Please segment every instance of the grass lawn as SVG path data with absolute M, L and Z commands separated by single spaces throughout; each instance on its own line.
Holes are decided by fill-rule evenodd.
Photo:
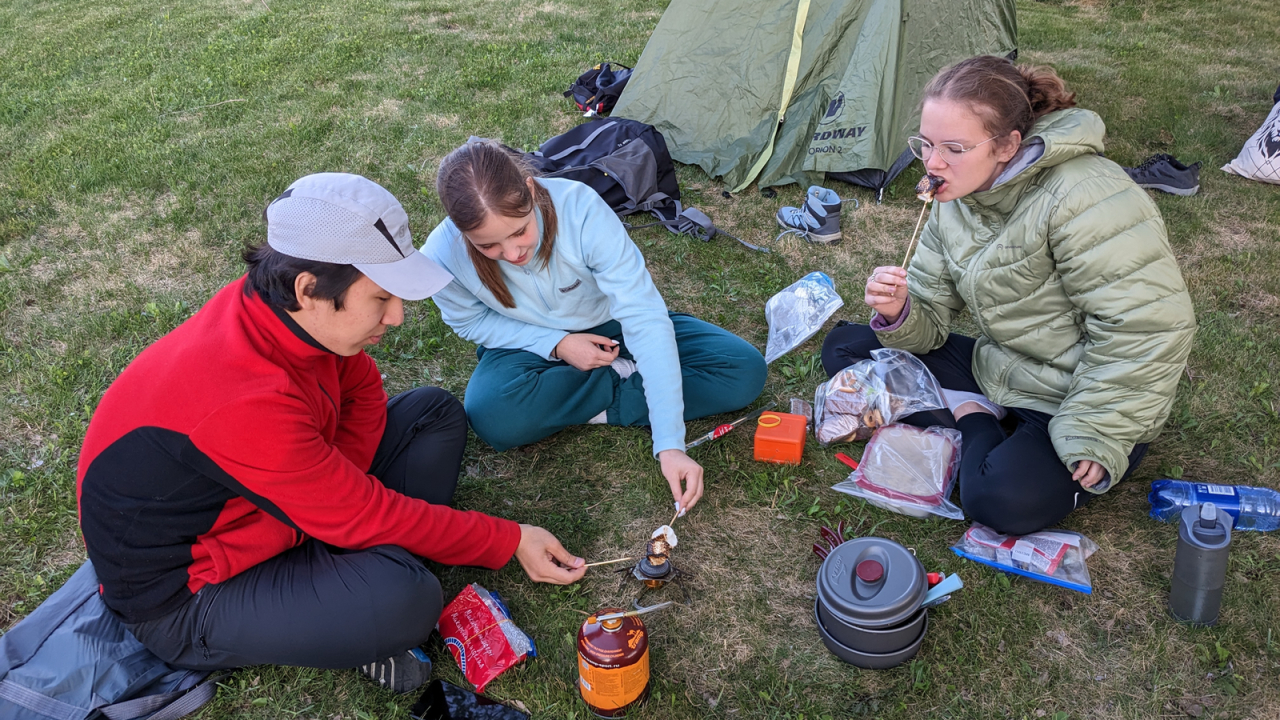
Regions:
M 1264 0 L 1022 2 L 1018 6 L 1022 60 L 1053 65 L 1108 124 L 1108 157 L 1128 166 L 1157 151 L 1205 164 L 1198 196 L 1157 196 L 1202 325 L 1169 424 L 1135 477 L 1065 521 L 1102 547 L 1090 562 L 1096 594 L 1087 596 L 989 572 L 948 552 L 966 525 L 896 516 L 829 490 L 847 471 L 813 443 L 802 466 L 784 470 L 751 461 L 750 432 L 739 432 L 692 452 L 707 467 L 708 495 L 680 525 L 679 560 L 693 573 L 691 605 L 652 616 L 653 697 L 638 716 L 649 718 L 754 717 L 1280 718 L 1280 535 L 1237 534 L 1219 626 L 1197 630 L 1173 622 L 1164 610 L 1177 531 L 1147 518 L 1146 485 L 1161 475 L 1280 488 L 1280 190 L 1219 172 L 1268 113 L 1280 63 L 1280 6 Z M 76 522 L 74 479 L 79 444 L 99 396 L 128 361 L 242 272 L 238 249 L 265 236 L 260 210 L 296 177 L 323 169 L 361 173 L 385 185 L 404 202 L 419 241 L 443 217 L 432 186 L 438 160 L 473 133 L 528 148 L 580 121 L 560 92 L 586 67 L 603 59 L 634 62 L 664 8 L 663 0 L 345 0 L 198 0 L 164 5 L 133 0 L 9 0 L 0 11 L 0 629 L 13 625 L 59 585 L 85 558 Z M 640 429 L 575 428 L 534 446 L 498 455 L 476 440 L 469 446 L 459 505 L 546 526 L 587 559 L 618 558 L 669 517 L 671 498 Z M 829 272 L 849 304 L 837 317 L 866 321 L 859 288 L 870 266 L 899 259 L 916 217 L 913 168 L 876 205 L 869 191 L 837 186 L 864 204 L 845 217 L 845 242 L 830 248 L 785 243 L 774 255 L 753 254 L 724 237 L 707 244 L 649 229 L 635 235 L 670 306 L 723 325 L 764 347 L 764 300 L 813 268 Z M 811 621 L 817 527 L 840 519 L 913 547 L 929 568 L 961 573 L 968 587 L 934 613 L 923 649 L 911 664 L 879 673 L 843 666 L 822 647 Z M 539 644 L 540 658 L 493 683 L 492 696 L 521 701 L 537 718 L 579 718 L 573 637 L 583 612 L 631 598 L 611 572 L 595 572 L 573 587 L 535 586 L 513 565 L 501 571 L 440 569 L 448 596 L 474 580 L 509 597 L 517 621 Z M 354 673 L 261 667 L 238 671 L 200 718 L 399 718 L 411 702 L 375 688 Z M 407 322 L 373 350 L 391 392 L 432 383 L 462 395 L 475 356 L 426 301 L 409 307 Z M 772 241 L 776 208 L 800 201 L 801 187 L 765 199 L 753 189 L 729 199 L 698 169 L 679 170 L 686 199 L 750 242 Z M 816 339 L 774 364 L 763 399 L 810 397 L 821 376 Z M 457 682 L 461 675 L 435 640 L 438 674 Z M 691 422 L 691 438 L 722 420 Z

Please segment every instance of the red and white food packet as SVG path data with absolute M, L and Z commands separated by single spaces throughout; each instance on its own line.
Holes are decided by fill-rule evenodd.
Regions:
M 952 548 L 958 555 L 997 569 L 1088 594 L 1092 592 L 1092 586 L 1086 563 L 1087 559 L 1099 548 L 1091 539 L 1079 533 L 1059 530 L 1046 530 L 1019 536 L 1001 534 L 976 522 Z
M 532 640 L 511 621 L 509 610 L 496 593 L 491 593 L 478 584 L 471 583 L 444 608 L 437 626 L 446 646 L 469 682 L 475 685 L 477 692 L 483 692 L 488 683 L 508 669 L 520 663 L 527 657 L 536 657 L 536 649 Z

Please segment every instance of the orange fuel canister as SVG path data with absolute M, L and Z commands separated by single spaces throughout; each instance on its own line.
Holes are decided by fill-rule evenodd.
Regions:
M 794 414 L 777 412 L 766 412 L 758 419 L 754 442 L 754 460 L 782 464 L 799 464 L 802 458 L 807 432 L 807 419 L 803 416 Z
M 622 612 L 615 608 L 600 611 L 586 620 L 578 633 L 577 642 L 580 693 L 593 714 L 605 718 L 620 717 L 647 698 L 649 687 L 649 659 L 647 633 L 644 623 L 637 617 L 627 617 L 598 621 L 597 616 Z

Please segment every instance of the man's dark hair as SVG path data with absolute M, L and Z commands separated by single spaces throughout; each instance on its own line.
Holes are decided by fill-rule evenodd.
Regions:
M 342 310 L 346 292 L 363 274 L 351 264 L 337 264 L 296 258 L 276 251 L 265 242 L 257 246 L 246 246 L 241 255 L 248 267 L 244 291 L 247 296 L 256 291 L 259 297 L 270 307 L 277 310 L 296 311 L 301 309 L 294 291 L 296 277 L 304 271 L 316 276 L 316 282 L 304 291 L 307 296 L 323 300 L 330 300 L 338 311 Z

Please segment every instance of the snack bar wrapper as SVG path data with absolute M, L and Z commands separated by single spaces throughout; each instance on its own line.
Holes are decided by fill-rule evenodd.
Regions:
M 958 520 L 963 519 L 963 512 L 949 500 L 957 477 L 961 450 L 961 434 L 958 430 L 936 427 L 924 429 L 902 424 L 893 424 L 878 428 L 867 444 L 858 467 L 847 479 L 835 485 L 833 489 L 861 498 L 876 506 L 905 515 L 922 518 L 932 515 Z
M 957 555 L 1003 571 L 1091 595 L 1092 586 L 1085 560 L 1099 548 L 1092 540 L 1078 533 L 1058 530 L 1042 531 L 1021 536 L 1004 535 L 976 522 L 952 548 Z
M 471 583 L 444 608 L 437 627 L 447 647 L 467 679 L 482 693 L 489 682 L 508 669 L 529 657 L 536 657 L 536 649 L 532 640 L 511 621 L 509 610 L 496 593 L 491 593 L 478 584 Z
M 944 408 L 942 389 L 930 371 L 918 358 L 904 351 L 888 348 L 871 350 L 872 356 L 840 371 L 817 388 L 813 405 L 815 434 L 821 445 L 868 439 L 877 428 L 918 412 Z

